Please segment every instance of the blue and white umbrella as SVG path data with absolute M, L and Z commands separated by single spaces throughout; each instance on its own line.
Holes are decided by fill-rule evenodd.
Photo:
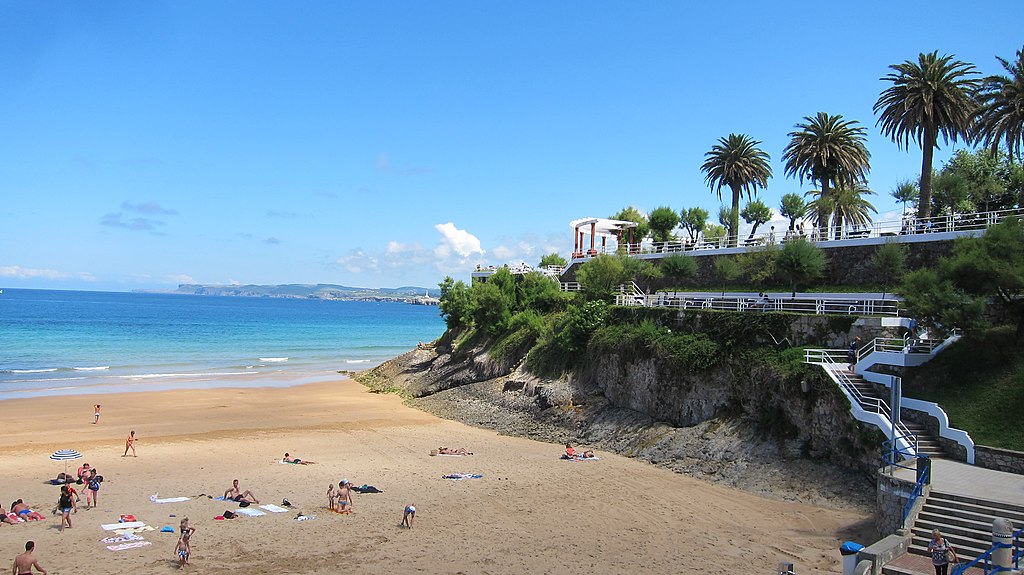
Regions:
M 65 476 L 67 473 L 67 461 L 81 458 L 83 454 L 71 449 L 63 449 L 55 452 L 50 455 L 50 460 L 65 461 Z

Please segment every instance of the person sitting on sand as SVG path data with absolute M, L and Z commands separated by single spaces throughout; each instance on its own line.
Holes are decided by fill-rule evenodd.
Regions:
M 577 455 L 575 450 L 570 443 L 565 443 L 565 453 L 563 456 L 564 459 L 571 459 L 576 458 Z
M 234 479 L 232 483 L 232 487 L 225 491 L 224 495 L 224 499 L 228 500 L 232 500 L 240 503 L 244 501 L 251 503 L 259 504 L 259 501 L 253 493 L 249 490 L 240 490 L 238 479 Z
M 293 458 L 286 452 L 282 461 L 286 463 L 299 464 L 304 465 L 315 464 L 318 462 L 303 460 L 297 458 Z
M 89 463 L 85 463 L 80 467 L 78 468 L 77 473 L 78 483 L 80 484 L 87 480 L 91 472 L 91 467 Z
M 28 505 L 24 503 L 22 499 L 19 499 L 11 505 L 11 511 L 24 520 L 28 521 L 31 520 L 41 520 L 45 518 L 37 512 L 32 510 Z
M 466 448 L 456 448 L 458 449 L 443 447 L 438 447 L 438 454 L 445 455 L 473 455 L 473 453 L 468 451 Z

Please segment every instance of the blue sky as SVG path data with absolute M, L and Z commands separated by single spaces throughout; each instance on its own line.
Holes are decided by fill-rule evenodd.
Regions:
M 570 219 L 610 215 L 625 206 L 719 209 L 699 169 L 704 153 L 721 137 L 737 131 L 762 141 L 777 174 L 760 196 L 774 206 L 782 194 L 812 189 L 784 176 L 779 158 L 794 123 L 821 110 L 858 120 L 868 127 L 875 203 L 881 213 L 898 210 L 889 193 L 898 180 L 918 176 L 921 150 L 902 151 L 878 132 L 872 110 L 888 66 L 935 49 L 973 63 L 985 74 L 1001 71 L 994 56 L 1011 57 L 1023 44 L 1024 3 L 1015 0 L 972 4 L 948 2 L 478 2 L 243 2 L 1 2 L 0 7 L 0 287 L 117 290 L 174 288 L 178 283 L 333 283 L 361 286 L 434 285 L 447 274 L 466 279 L 475 263 L 536 262 L 544 252 L 571 253 Z M 937 167 L 952 151 L 946 146 L 936 156 Z

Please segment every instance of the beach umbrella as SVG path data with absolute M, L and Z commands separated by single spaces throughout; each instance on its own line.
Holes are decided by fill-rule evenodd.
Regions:
M 65 475 L 67 475 L 67 461 L 81 458 L 82 457 L 81 453 L 71 449 L 63 449 L 55 452 L 50 455 L 50 460 L 65 461 Z

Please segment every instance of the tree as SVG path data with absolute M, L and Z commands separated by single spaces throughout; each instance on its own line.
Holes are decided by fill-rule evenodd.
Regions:
M 633 230 L 633 236 L 634 242 L 638 244 L 650 234 L 650 228 L 647 216 L 646 216 L 635 207 L 630 206 L 611 216 L 610 219 L 635 222 L 637 225 Z M 624 231 L 621 240 L 620 246 L 624 243 L 628 243 L 628 231 Z
M 917 201 L 919 196 L 919 188 L 917 182 L 909 180 L 904 180 L 897 183 L 897 185 L 893 190 L 890 195 L 895 199 L 903 204 L 903 215 L 906 216 L 906 207 L 908 202 L 912 203 Z
M 883 300 L 890 287 L 900 283 L 905 272 L 906 250 L 902 244 L 894 241 L 887 241 L 876 249 L 871 258 L 872 264 L 883 288 Z
M 749 283 L 759 285 L 768 284 L 776 278 L 778 247 L 775 243 L 748 250 L 746 253 L 740 254 L 736 257 L 736 261 L 743 275 Z
M 681 284 L 690 281 L 696 276 L 698 269 L 695 259 L 693 257 L 680 254 L 675 254 L 662 259 L 660 266 L 665 276 L 677 284 Z
M 508 295 L 501 284 L 492 281 L 498 274 L 506 270 L 499 270 L 496 274 L 492 275 L 487 282 L 474 285 L 471 291 L 473 322 L 477 329 L 484 329 L 490 336 L 498 336 L 505 332 L 512 317 L 514 301 L 514 294 Z
M 697 207 L 682 210 L 680 214 L 680 226 L 689 234 L 690 242 L 695 244 L 699 238 L 700 234 L 706 229 L 709 214 L 708 210 L 698 207 Z
M 666 206 L 662 206 L 651 211 L 648 218 L 653 240 L 656 242 L 667 242 L 672 240 L 673 236 L 672 232 L 678 225 L 681 217 L 671 208 Z
M 795 124 L 797 130 L 789 133 L 790 141 L 783 153 L 786 175 L 790 177 L 797 176 L 802 184 L 805 179 L 820 184 L 820 194 L 822 198 L 829 198 L 833 187 L 848 186 L 865 181 L 869 169 L 870 155 L 865 145 L 866 129 L 855 120 L 844 120 L 842 116 L 819 112 L 816 116 L 803 118 L 807 122 Z M 821 233 L 827 231 L 829 201 L 825 201 L 816 206 L 816 223 Z
M 796 225 L 796 221 L 806 216 L 807 212 L 807 208 L 805 200 L 799 194 L 793 193 L 787 193 L 782 196 L 780 206 L 780 214 L 789 219 L 788 235 L 792 235 L 795 231 Z
M 756 195 L 758 188 L 765 188 L 772 173 L 769 161 L 771 157 L 757 146 L 762 143 L 745 135 L 732 133 L 725 137 L 721 138 L 705 156 L 701 169 L 706 175 L 706 180 L 721 200 L 721 191 L 723 187 L 729 187 L 732 195 L 729 229 L 729 246 L 737 245 L 738 235 L 740 203 L 741 193 L 746 192 L 749 200 Z
M 1013 189 L 1012 174 L 1018 166 L 1011 163 L 1011 157 L 1001 150 L 982 149 L 973 153 L 965 150 L 958 150 L 943 167 L 938 176 L 949 174 L 957 176 L 963 183 L 967 197 L 976 208 L 984 211 L 1008 209 L 1015 206 L 1017 199 L 1017 190 Z M 933 200 L 933 211 L 938 202 Z M 933 196 L 938 194 L 934 191 Z
M 824 271 L 826 262 L 825 256 L 822 250 L 803 238 L 795 238 L 786 242 L 778 253 L 775 262 L 776 273 L 790 285 L 793 297 L 795 297 L 798 287 L 803 286 L 820 278 Z
M 470 288 L 462 281 L 456 281 L 447 275 L 440 284 L 439 309 L 448 329 L 452 329 L 466 325 L 471 321 L 470 313 L 471 307 Z
M 521 275 L 515 285 L 516 304 L 515 311 L 530 310 L 542 313 L 547 313 L 564 308 L 572 296 L 561 291 L 557 281 L 539 272 L 532 272 Z
M 832 224 L 836 231 L 836 239 L 840 237 L 844 225 L 864 225 L 872 221 L 869 212 L 877 213 L 876 208 L 862 196 L 875 194 L 861 183 L 851 185 L 845 185 L 835 188 L 829 196 L 823 197 L 820 191 L 814 190 L 807 193 L 817 197 L 808 203 L 808 208 L 818 211 L 824 204 L 824 209 L 833 215 Z
M 976 211 L 975 205 L 971 200 L 970 190 L 966 179 L 959 174 L 951 171 L 943 170 L 933 177 L 932 186 L 933 190 L 932 197 L 932 208 L 931 212 L 933 216 L 944 215 L 949 215 L 957 213 L 968 213 Z
M 1024 144 L 1024 49 L 1016 51 L 1016 60 L 1012 62 L 996 56 L 1008 75 L 994 75 L 984 78 L 979 96 L 980 109 L 978 110 L 976 139 L 995 152 L 1001 142 L 1005 143 L 1009 155 L 1021 161 Z
M 563 268 L 567 265 L 567 260 L 556 252 L 542 256 L 538 266 L 542 268 L 549 266 L 555 266 Z
M 727 237 L 727 230 L 724 226 L 716 224 L 707 224 L 704 230 L 703 235 L 705 241 L 712 244 L 720 245 L 723 239 Z
M 600 255 L 582 264 L 576 274 L 576 278 L 580 285 L 585 298 L 589 300 L 596 300 L 611 301 L 614 291 L 627 280 L 632 279 L 627 267 L 631 258 L 624 255 Z
M 722 284 L 724 297 L 726 287 L 732 282 L 738 278 L 741 273 L 740 267 L 737 261 L 733 257 L 725 256 L 719 256 L 714 263 L 715 276 Z
M 752 228 L 747 240 L 747 242 L 752 241 L 758 227 L 762 224 L 770 220 L 772 216 L 772 209 L 761 200 L 748 201 L 748 202 L 740 214 L 746 223 L 751 224 Z
M 968 134 L 977 105 L 972 95 L 980 84 L 972 76 L 977 74 L 974 66 L 945 55 L 940 57 L 937 52 L 921 53 L 916 63 L 910 60 L 889 67 L 894 71 L 880 79 L 893 84 L 882 92 L 873 109 L 879 116 L 877 124 L 881 126 L 883 134 L 891 138 L 901 149 L 908 148 L 911 140 L 923 147 L 918 218 L 928 218 L 931 213 L 931 185 L 933 156 L 940 134 L 946 144 Z

